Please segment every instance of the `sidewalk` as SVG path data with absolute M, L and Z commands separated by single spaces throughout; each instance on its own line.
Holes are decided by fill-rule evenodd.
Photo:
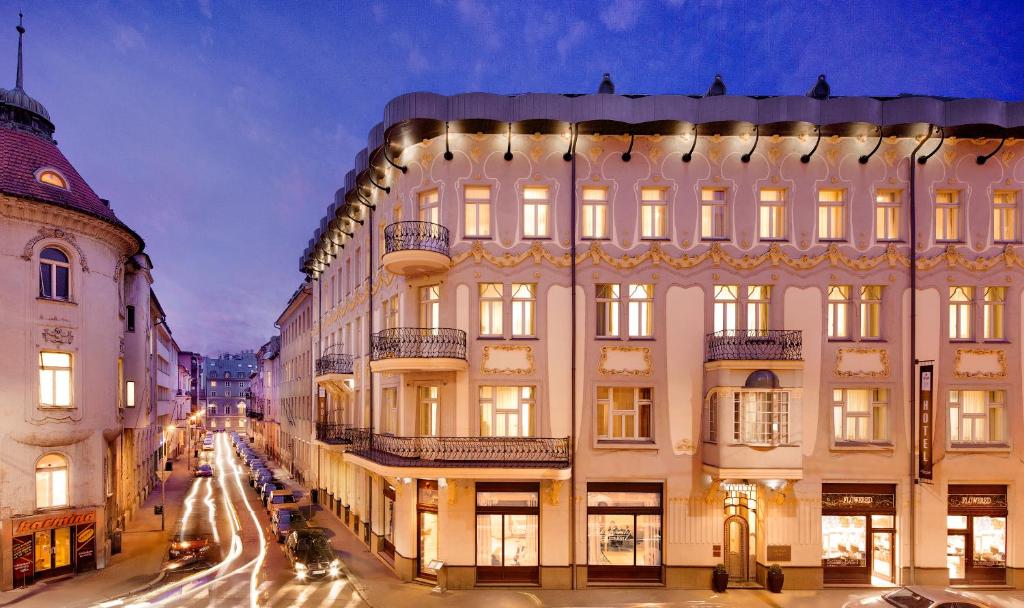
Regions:
M 0 597 L 0 607 L 15 605 L 26 608 L 37 606 L 41 608 L 87 606 L 124 594 L 150 583 L 160 572 L 167 553 L 169 536 L 173 531 L 192 481 L 186 458 L 182 455 L 174 463 L 174 470 L 166 482 L 165 531 L 160 531 L 160 516 L 154 514 L 153 508 L 162 501 L 159 482 L 122 533 L 122 552 L 109 558 L 106 568 L 48 582 L 40 582 L 26 588 L 3 593 Z

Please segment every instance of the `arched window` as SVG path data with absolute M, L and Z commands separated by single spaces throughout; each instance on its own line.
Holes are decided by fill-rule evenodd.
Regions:
M 60 454 L 52 453 L 46 455 L 36 463 L 36 504 L 38 508 L 60 507 L 69 505 L 68 494 L 68 466 L 67 459 Z
M 53 247 L 49 247 L 42 250 L 40 257 L 40 287 L 39 296 L 43 298 L 61 300 L 69 300 L 69 288 L 70 264 L 68 256 L 60 250 Z
M 36 176 L 38 181 L 41 183 L 56 187 L 65 190 L 69 190 L 67 180 L 60 173 L 53 169 L 45 169 L 38 171 Z
M 230 378 L 230 372 L 225 371 L 224 374 L 224 378 Z

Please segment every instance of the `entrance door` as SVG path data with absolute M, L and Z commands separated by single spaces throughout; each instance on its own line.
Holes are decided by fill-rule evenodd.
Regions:
M 35 578 L 39 579 L 66 573 L 72 569 L 72 536 L 70 526 L 53 530 L 37 531 L 34 535 L 34 546 Z
M 948 534 L 947 539 L 947 566 L 951 583 L 960 583 L 964 582 L 967 576 L 966 572 L 967 562 L 967 535 L 962 533 L 957 534 Z
M 40 531 L 35 533 L 34 549 L 35 563 L 35 572 L 39 577 L 48 576 L 53 566 L 52 563 L 53 552 L 52 547 L 52 530 Z
M 420 511 L 418 524 L 419 532 L 419 576 L 436 580 L 437 571 L 429 568 L 430 562 L 438 558 L 438 514 L 434 512 Z
M 725 558 L 730 580 L 745 580 L 749 577 L 747 571 L 748 539 L 748 525 L 745 519 L 739 516 L 731 516 L 725 520 L 725 543 L 726 551 Z
M 893 533 L 889 532 L 873 532 L 872 537 L 872 577 L 880 579 L 884 582 L 894 582 L 893 547 Z

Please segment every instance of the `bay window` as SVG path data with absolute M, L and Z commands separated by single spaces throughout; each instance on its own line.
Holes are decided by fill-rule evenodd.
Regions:
M 1006 442 L 1005 421 L 1005 390 L 949 390 L 949 425 L 950 441 L 954 444 L 1000 444 Z
M 789 443 L 789 394 L 785 391 L 742 390 L 734 393 L 733 437 L 735 442 L 748 445 L 775 446 Z
M 599 441 L 649 441 L 653 439 L 652 430 L 652 387 L 598 387 L 596 415 L 597 437 Z

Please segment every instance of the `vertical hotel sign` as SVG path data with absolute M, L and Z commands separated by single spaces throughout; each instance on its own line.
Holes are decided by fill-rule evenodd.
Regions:
M 933 363 L 919 365 L 919 392 L 918 423 L 919 445 L 918 478 L 924 480 L 933 480 L 933 433 L 934 415 L 933 392 Z

